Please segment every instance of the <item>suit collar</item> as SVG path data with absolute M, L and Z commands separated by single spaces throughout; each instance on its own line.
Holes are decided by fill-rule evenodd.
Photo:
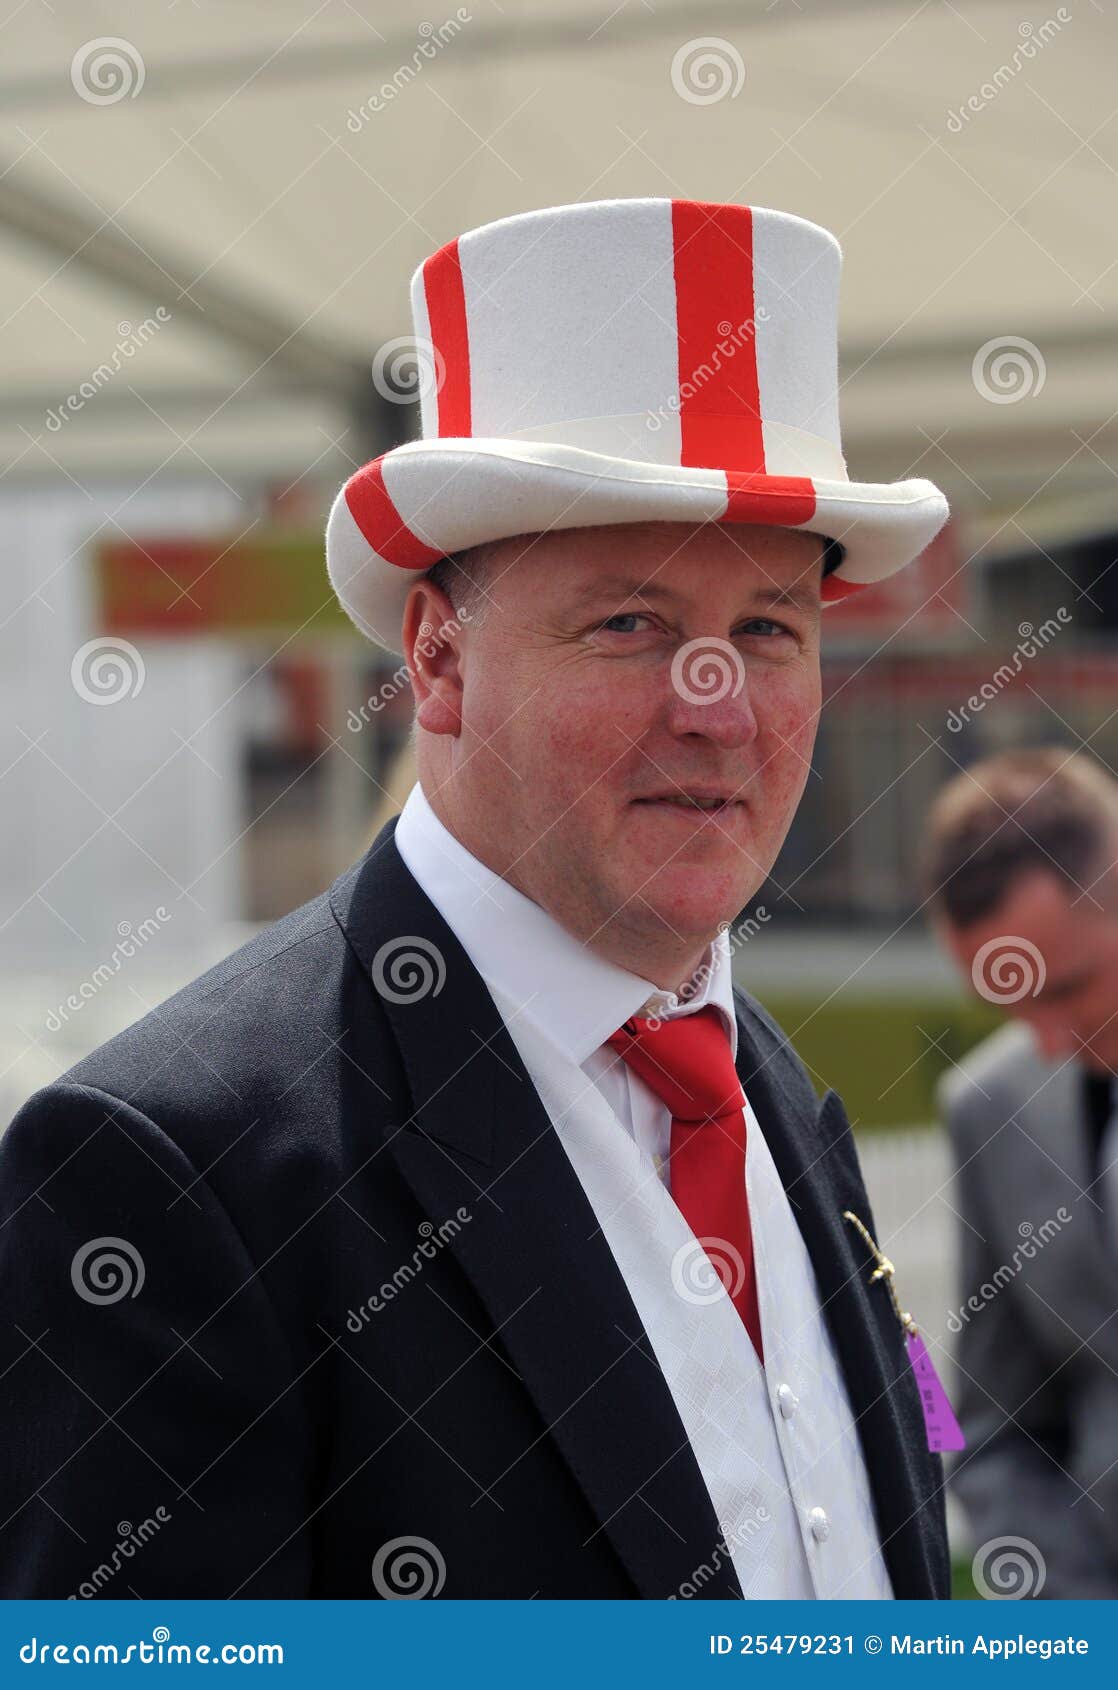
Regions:
M 367 854 L 331 888 L 330 904 L 364 972 L 383 987 L 368 1000 L 370 1034 L 352 1030 L 355 1058 L 376 1082 L 378 1002 L 390 1025 L 411 1090 L 411 1113 L 387 1128 L 386 1146 L 426 1215 L 436 1222 L 464 1206 L 473 1220 L 447 1245 L 487 1310 L 492 1325 L 599 1524 L 643 1597 L 666 1598 L 699 1575 L 704 1597 L 740 1597 L 741 1592 L 697 1463 L 641 1322 L 591 1207 L 492 999 L 458 940 L 402 863 L 389 822 Z M 409 957 L 427 989 L 405 994 Z
M 742 1034 L 737 1072 L 765 1136 L 812 1261 L 820 1293 L 820 1305 L 839 1358 L 871 1484 L 883 1554 L 896 1596 L 945 1595 L 946 1565 L 939 1565 L 921 1514 L 929 1491 L 925 1425 L 904 1340 L 884 1283 L 870 1284 L 872 1263 L 854 1230 L 842 1218 L 849 1208 L 873 1231 L 874 1223 L 843 1104 L 832 1090 L 818 1104 L 805 1078 L 797 1085 L 784 1038 L 741 991 L 736 995 Z
M 353 1048 L 375 1084 L 378 1047 L 371 1031 L 379 1012 L 387 1017 L 410 1088 L 411 1113 L 389 1128 L 388 1148 L 426 1213 L 436 1221 L 464 1206 L 482 1223 L 463 1228 L 450 1247 L 487 1309 L 492 1323 L 609 1539 L 643 1596 L 665 1597 L 702 1574 L 704 1596 L 741 1595 L 729 1553 L 717 1551 L 718 1527 L 705 1485 L 646 1334 L 590 1206 L 489 992 L 458 939 L 407 869 L 393 841 L 395 819 L 330 891 L 330 906 L 369 981 L 369 1033 L 353 1029 Z M 868 1288 L 866 1266 L 840 1213 L 847 1205 L 871 1219 L 841 1105 L 831 1092 L 821 1108 L 764 1019 L 738 994 L 738 1069 L 808 1247 L 856 1416 L 878 1510 L 887 1565 L 898 1595 L 939 1594 L 921 1539 L 919 1500 L 928 1487 L 916 1467 L 923 1422 L 904 1350 Z M 671 1522 L 671 1530 L 653 1532 L 656 1514 Z

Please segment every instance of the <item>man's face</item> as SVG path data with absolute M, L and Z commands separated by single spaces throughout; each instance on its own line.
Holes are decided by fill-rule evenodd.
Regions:
M 705 944 L 721 923 L 733 919 L 766 877 L 788 830 L 808 776 L 820 701 L 819 622 L 822 541 L 815 535 L 770 528 L 656 522 L 570 530 L 503 542 L 484 579 L 491 600 L 483 622 L 458 636 L 461 731 L 439 733 L 437 779 L 460 838 L 476 854 L 588 943 L 608 929 L 616 953 L 629 933 Z M 726 802 L 713 814 L 678 802 L 687 794 L 719 794 Z
M 1118 1072 L 1118 916 L 1098 907 L 1113 895 L 1100 883 L 1089 896 L 1081 895 L 1052 871 L 1037 869 L 1017 877 L 993 914 L 963 928 L 942 925 L 942 936 L 960 969 L 978 994 L 1029 1026 L 1040 1054 L 1052 1061 L 1075 1057 L 1095 1072 Z

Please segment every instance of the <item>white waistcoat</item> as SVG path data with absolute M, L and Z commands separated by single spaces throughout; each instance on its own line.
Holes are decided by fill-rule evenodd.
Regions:
M 813 1267 L 755 1115 L 747 1108 L 747 1182 L 766 1363 L 762 1368 L 746 1330 L 726 1292 L 716 1282 L 708 1301 L 691 1301 L 673 1284 L 672 1260 L 694 1240 L 691 1230 L 661 1180 L 651 1158 L 625 1129 L 595 1083 L 520 1012 L 521 1006 L 491 985 L 490 990 L 597 1218 L 654 1350 L 710 1496 L 746 1598 L 892 1598 L 891 1584 L 881 1555 L 866 1471 L 840 1367 L 823 1317 Z

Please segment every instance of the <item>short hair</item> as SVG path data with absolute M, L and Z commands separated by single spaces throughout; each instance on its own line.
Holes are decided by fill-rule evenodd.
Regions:
M 929 813 L 921 864 L 925 900 L 959 928 L 991 915 L 1005 899 L 1014 883 L 1028 872 L 1040 869 L 1053 873 L 1077 893 L 1088 890 L 1113 863 L 1118 833 L 1118 782 L 1089 756 L 1054 746 L 1005 752 L 980 761 L 950 780 L 938 794 Z
M 486 582 L 491 554 L 500 542 L 488 541 L 442 557 L 426 572 L 426 577 L 449 598 L 456 612 L 464 611 L 471 624 L 479 625 L 489 606 Z
M 472 623 L 479 624 L 489 604 L 486 583 L 489 562 L 493 552 L 500 541 L 485 542 L 442 557 L 426 572 L 426 576 L 449 598 L 456 610 L 464 609 Z M 822 574 L 824 578 L 838 568 L 845 556 L 846 548 L 840 541 L 818 535 L 824 542 Z

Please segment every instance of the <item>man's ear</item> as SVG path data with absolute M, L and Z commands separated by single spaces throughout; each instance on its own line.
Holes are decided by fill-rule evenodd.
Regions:
M 430 733 L 459 735 L 461 731 L 462 680 L 460 670 L 460 642 L 462 629 L 449 596 L 424 575 L 410 590 L 405 606 L 402 630 L 403 650 L 417 707 L 416 720 L 418 727 Z

